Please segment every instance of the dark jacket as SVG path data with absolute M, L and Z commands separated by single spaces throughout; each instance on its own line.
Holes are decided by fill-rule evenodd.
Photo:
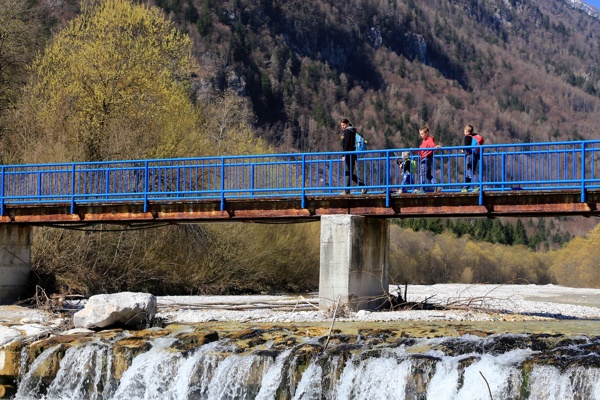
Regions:
M 403 160 L 402 165 L 402 172 L 405 173 L 411 173 L 411 160 L 410 158 L 408 159 Z
M 468 146 L 471 147 L 473 143 L 473 136 L 471 135 L 465 135 L 464 138 L 464 146 Z M 472 153 L 472 149 L 468 148 L 464 150 L 465 154 L 468 155 Z
M 342 150 L 345 152 L 352 152 L 356 150 L 355 147 L 356 135 L 357 131 L 355 127 L 351 126 L 350 126 L 344 130 L 342 136 Z

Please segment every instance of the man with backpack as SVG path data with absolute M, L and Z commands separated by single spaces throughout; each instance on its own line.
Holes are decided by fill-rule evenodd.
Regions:
M 345 186 L 347 187 L 342 194 L 350 194 L 350 190 L 348 188 L 351 184 L 351 180 L 359 186 L 363 186 L 365 185 L 357 176 L 354 172 L 357 160 L 357 156 L 354 152 L 356 151 L 356 140 L 357 132 L 356 128 L 352 126 L 348 119 L 342 119 L 340 123 L 343 133 L 341 138 L 342 140 L 342 151 L 345 153 L 341 160 L 345 162 L 345 169 L 344 173 L 345 177 Z M 366 194 L 368 189 L 363 189 L 361 194 Z
M 465 178 L 465 183 L 475 183 L 479 182 L 477 171 L 478 164 L 480 157 L 480 149 L 477 147 L 483 145 L 484 141 L 482 136 L 474 132 L 474 129 L 472 125 L 466 125 L 464 129 L 464 146 L 469 146 L 464 151 L 466 159 Z M 462 191 L 462 192 L 467 194 L 469 186 L 465 186 Z M 479 186 L 474 186 L 473 191 L 475 193 L 479 191 Z

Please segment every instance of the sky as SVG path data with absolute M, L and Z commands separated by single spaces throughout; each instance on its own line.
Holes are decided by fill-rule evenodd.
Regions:
M 583 0 L 585 3 L 594 7 L 598 10 L 600 10 L 600 0 Z

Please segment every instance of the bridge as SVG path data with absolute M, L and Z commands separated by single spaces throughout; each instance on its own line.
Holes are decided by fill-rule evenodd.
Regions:
M 103 223 L 136 224 L 236 221 L 272 221 L 321 220 L 321 276 L 320 281 L 321 307 L 328 308 L 334 299 L 340 298 L 355 308 L 377 308 L 375 298 L 381 298 L 381 287 L 387 287 L 388 231 L 387 219 L 421 217 L 482 217 L 548 215 L 598 215 L 600 198 L 600 141 L 571 141 L 565 142 L 485 145 L 480 147 L 479 181 L 465 184 L 465 146 L 447 147 L 435 151 L 433 162 L 434 182 L 406 186 L 402 184 L 402 170 L 398 162 L 401 152 L 408 151 L 418 160 L 418 148 L 355 152 L 358 160 L 356 173 L 366 186 L 346 186 L 343 152 L 273 154 L 213 157 L 24 165 L 5 165 L 0 168 L 0 239 L 6 251 L 0 255 L 0 302 L 5 302 L 21 292 L 27 281 L 32 225 L 68 226 Z M 416 187 L 424 189 L 424 193 L 412 193 Z M 463 187 L 471 189 L 463 194 Z
M 394 218 L 419 217 L 452 217 L 542 215 L 593 215 L 599 213 L 600 166 L 597 160 L 600 150 L 599 140 L 482 146 L 478 173 L 481 181 L 467 186 L 479 189 L 477 194 L 463 193 L 465 164 L 464 147 L 448 147 L 436 151 L 433 163 L 435 184 L 417 185 L 425 189 L 425 194 L 412 194 L 413 187 L 403 187 L 401 166 L 396 162 L 401 151 L 410 151 L 418 159 L 418 149 L 374 150 L 357 153 L 357 175 L 367 184 L 368 194 L 362 195 L 359 188 L 344 186 L 345 165 L 340 152 L 273 154 L 239 156 L 27 165 L 4 165 L 0 171 L 0 224 L 25 224 L 29 225 L 107 223 L 221 221 L 271 219 L 319 219 L 322 215 L 345 214 Z M 398 194 L 398 189 L 407 189 L 409 193 Z M 352 191 L 349 196 L 341 194 L 347 189 Z

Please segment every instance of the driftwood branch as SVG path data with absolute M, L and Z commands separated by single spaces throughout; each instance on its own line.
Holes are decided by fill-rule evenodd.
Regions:
M 490 400 L 493 400 L 493 398 L 491 390 L 489 384 L 487 380 L 481 371 L 479 371 L 480 374 L 484 380 L 487 386 L 488 391 L 490 398 Z
M 336 318 L 337 314 L 337 312 L 341 296 L 338 296 L 338 298 L 336 302 L 336 306 L 335 307 L 332 321 L 327 337 L 323 350 L 324 351 L 327 349 L 328 345 Z

